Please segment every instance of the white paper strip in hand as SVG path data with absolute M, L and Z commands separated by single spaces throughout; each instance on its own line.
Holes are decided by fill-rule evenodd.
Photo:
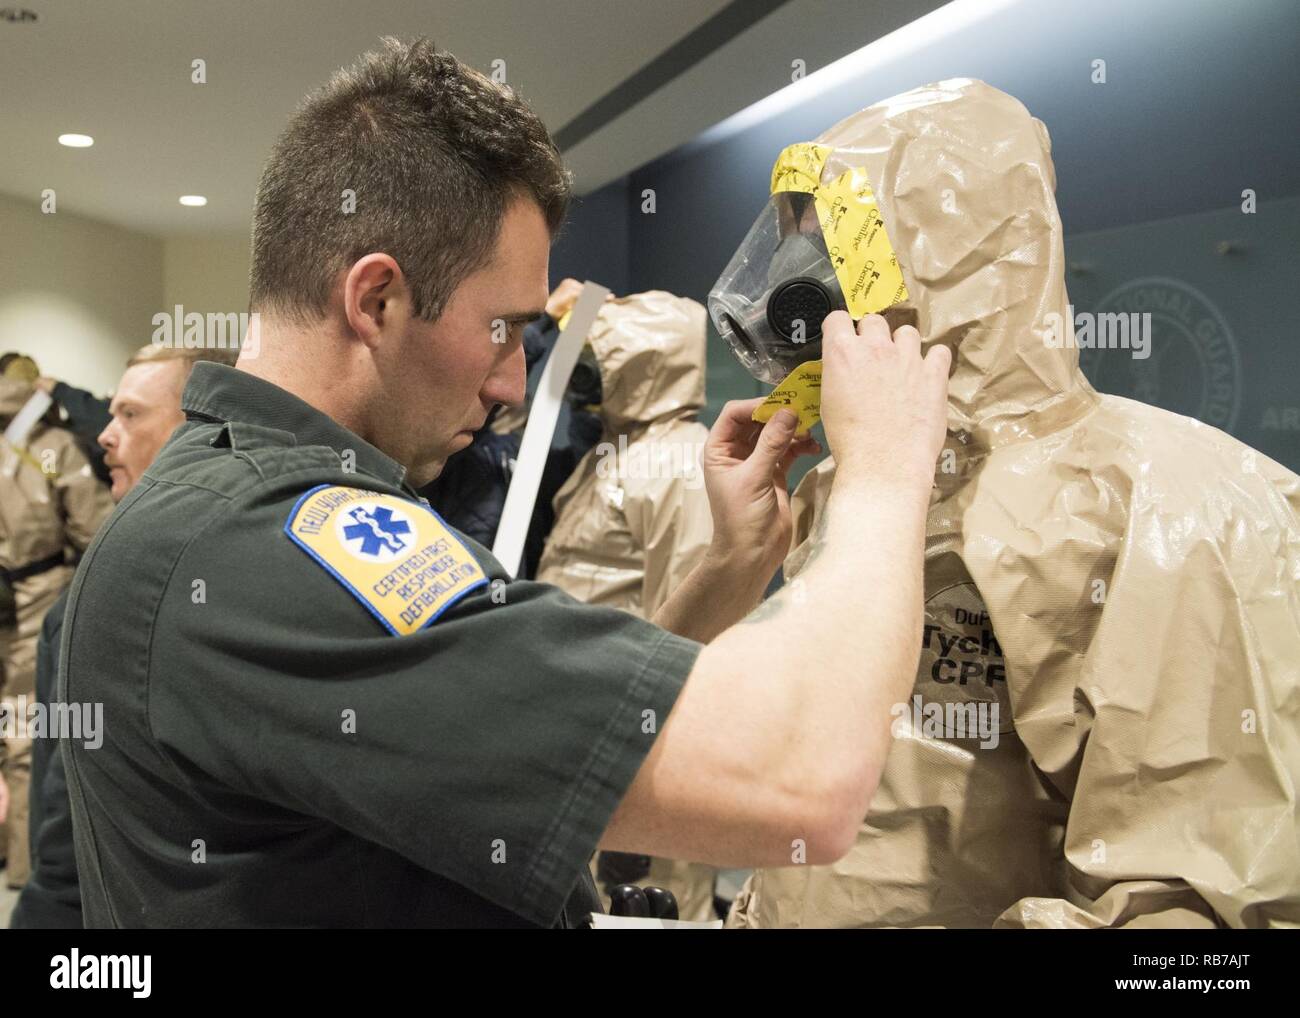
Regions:
M 4 432 L 4 439 L 16 448 L 24 448 L 29 434 L 33 426 L 46 412 L 53 402 L 51 396 L 42 390 L 37 390 L 14 416 Z
M 587 280 L 574 306 L 567 325 L 558 338 L 546 364 L 531 406 L 515 469 L 508 492 L 492 550 L 493 554 L 511 577 L 517 574 L 543 471 L 568 382 L 586 339 L 609 292 L 607 288 Z

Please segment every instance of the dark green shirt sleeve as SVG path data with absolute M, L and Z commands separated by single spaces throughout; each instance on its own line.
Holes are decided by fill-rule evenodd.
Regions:
M 424 629 L 403 637 L 389 635 L 350 592 L 281 532 L 303 488 L 272 483 L 211 513 L 180 555 L 158 608 L 148 670 L 148 719 L 154 735 L 182 772 L 348 829 L 541 925 L 553 922 L 668 715 L 701 647 L 622 611 L 583 605 L 552 586 L 508 579 L 486 550 L 471 546 L 493 583 L 471 592 Z

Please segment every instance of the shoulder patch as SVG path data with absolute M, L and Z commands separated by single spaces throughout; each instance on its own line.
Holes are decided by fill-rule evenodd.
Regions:
M 468 549 L 432 509 L 400 497 L 357 488 L 322 485 L 307 492 L 295 505 L 284 528 L 287 535 L 359 600 L 394 635 L 409 635 L 435 621 L 445 610 L 469 592 L 487 583 L 486 574 Z

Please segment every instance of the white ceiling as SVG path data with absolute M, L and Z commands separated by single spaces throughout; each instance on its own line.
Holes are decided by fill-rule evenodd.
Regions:
M 429 37 L 481 71 L 504 59 L 507 77 L 555 132 L 726 6 L 726 0 L 438 0 L 24 0 L 0 0 L 0 6 L 28 8 L 39 15 L 36 24 L 0 24 L 0 191 L 36 202 L 45 187 L 57 190 L 59 208 L 155 235 L 246 230 L 262 161 L 289 113 L 305 93 L 385 35 Z M 792 0 L 566 152 L 580 192 L 590 191 L 693 138 L 700 131 L 789 83 L 792 59 L 802 59 L 810 72 L 939 5 L 925 0 Z M 67 149 L 55 141 L 64 132 L 91 134 L 96 144 L 90 149 Z M 183 208 L 176 198 L 193 192 L 209 197 L 205 208 Z M 206 61 L 207 84 L 191 84 L 191 60 Z

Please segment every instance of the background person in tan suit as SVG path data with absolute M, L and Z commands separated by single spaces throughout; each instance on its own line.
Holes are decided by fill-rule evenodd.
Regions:
M 14 734 L 5 733 L 3 775 L 8 794 L 5 842 L 8 887 L 21 888 L 30 873 L 28 825 L 28 790 L 31 768 L 31 741 L 17 723 L 19 707 L 32 701 L 35 690 L 35 646 L 45 615 L 72 577 L 76 561 L 113 507 L 108 492 L 94 476 L 88 461 L 70 432 L 52 424 L 47 415 L 20 434 L 0 439 L 0 567 L 5 585 L 12 591 L 14 618 L 12 625 L 0 631 L 0 656 L 4 663 L 3 707 Z M 0 382 L 0 429 L 8 428 L 13 418 L 34 394 L 35 365 L 23 357 L 11 359 Z

